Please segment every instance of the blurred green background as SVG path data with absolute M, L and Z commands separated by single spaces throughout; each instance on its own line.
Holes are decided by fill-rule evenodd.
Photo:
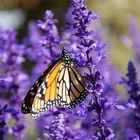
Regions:
M 95 21 L 95 25 L 96 25 L 100 24 L 101 28 L 101 34 L 105 34 L 102 38 L 104 43 L 106 43 L 108 47 L 109 45 L 110 61 L 112 62 L 118 67 L 122 73 L 126 73 L 126 69 L 128 61 L 134 59 L 134 52 L 132 51 L 133 47 L 132 48 L 133 44 L 130 41 L 131 47 L 127 47 L 121 42 L 120 37 L 123 35 L 128 35 L 128 24 L 131 16 L 134 16 L 135 19 L 138 24 L 140 23 L 140 11 L 139 13 L 140 0 L 134 0 L 136 1 L 128 0 L 87 0 L 86 2 L 89 9 L 93 11 L 95 13 L 100 15 L 102 19 Z M 70 0 L 15 0 L 0 0 L 0 28 L 14 28 L 19 31 L 18 32 L 18 36 L 19 40 L 20 40 L 26 36 L 28 28 L 27 28 L 29 21 L 33 20 L 42 19 L 42 18 L 44 14 L 45 10 L 49 9 L 53 11 L 55 15 L 55 18 L 59 20 L 59 23 L 56 25 L 60 28 L 64 26 L 64 21 L 65 19 L 64 14 L 67 10 L 70 5 Z
M 134 47 L 132 42 L 128 42 L 130 43 L 130 47 L 126 47 L 121 41 L 120 39 L 122 35 L 127 35 L 129 36 L 128 28 L 130 20 L 132 19 L 132 16 L 136 21 L 139 26 L 140 20 L 140 11 L 139 9 L 140 5 L 140 1 L 138 0 L 133 1 L 129 0 L 98 0 L 90 1 L 92 0 L 87 0 L 89 8 L 93 10 L 93 12 L 98 13 L 100 16 L 101 14 L 101 19 L 99 21 L 102 25 L 104 30 L 106 30 L 107 34 L 107 42 L 110 42 L 110 55 L 111 60 L 114 64 L 120 68 L 121 72 L 126 73 L 126 71 L 127 65 L 129 60 L 134 60 L 134 55 L 133 47 Z

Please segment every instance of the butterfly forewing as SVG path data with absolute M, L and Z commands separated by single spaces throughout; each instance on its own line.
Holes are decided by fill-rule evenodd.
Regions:
M 46 90 L 46 86 L 40 86 L 45 83 L 47 78 L 52 70 L 55 68 L 53 67 L 56 67 L 58 63 L 60 63 L 61 60 L 59 59 L 55 62 L 54 63 L 54 64 L 49 67 L 36 81 L 28 92 L 24 99 L 22 103 L 21 108 L 22 113 L 27 114 L 27 113 L 31 113 L 32 111 L 32 106 L 34 102 L 34 101 L 36 98 L 37 94 L 41 92 L 42 93 L 44 93 Z M 42 96 L 43 94 L 41 94 L 41 98 L 43 98 L 43 96 Z M 40 88 L 40 87 L 42 87 L 41 91 Z
M 57 100 L 58 102 L 57 97 L 56 86 L 57 84 L 58 74 L 60 70 L 62 65 L 63 65 L 63 62 L 61 61 L 59 61 L 55 66 L 51 69 L 49 73 L 44 79 L 38 90 L 32 106 L 32 111 L 31 113 L 32 117 L 37 117 L 43 114 L 44 112 L 45 111 L 51 107 L 57 105 Z
M 27 114 L 27 113 L 31 113 L 32 105 L 37 92 L 38 88 L 41 84 L 43 80 L 43 78 L 45 75 L 46 74 L 42 75 L 38 78 L 38 79 L 33 85 L 30 90 L 29 90 L 22 103 L 21 109 L 22 113 Z

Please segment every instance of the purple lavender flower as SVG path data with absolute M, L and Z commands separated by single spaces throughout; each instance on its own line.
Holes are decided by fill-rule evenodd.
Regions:
M 46 136 L 51 137 L 53 139 L 60 140 L 64 139 L 65 131 L 64 124 L 65 118 L 64 120 L 64 115 L 63 114 L 59 114 L 52 122 L 50 126 L 46 126 L 45 128 L 47 132 L 48 130 L 48 134 Z M 49 133 L 49 136 L 48 135 Z
M 130 109 L 132 109 L 132 113 L 130 113 L 130 117 L 132 121 L 133 120 L 132 124 L 131 129 L 133 128 L 133 131 L 135 131 L 131 137 L 130 135 L 130 139 L 134 139 L 133 140 L 137 138 L 138 139 L 140 139 L 140 107 L 139 103 L 140 99 L 140 82 L 137 78 L 137 74 L 136 69 L 133 63 L 134 62 L 129 61 L 128 66 L 128 73 L 126 75 L 127 78 L 124 78 L 124 82 L 128 87 L 128 92 L 127 90 L 129 97 L 128 104 L 127 104 Z
M 135 54 L 134 56 L 137 63 L 140 63 L 140 48 L 139 50 L 140 42 L 139 38 L 140 36 L 140 28 L 137 23 L 135 17 L 131 16 L 129 19 L 128 24 L 128 35 L 122 35 L 120 38 L 120 39 L 125 46 L 129 48 L 133 49 L 134 54 Z
M 4 115 L 3 115 L 5 111 L 6 106 L 2 107 L 1 106 L 0 104 L 0 139 L 3 140 L 4 140 L 5 128 L 6 123 L 5 120 Z
M 60 39 L 56 25 L 57 21 L 56 19 L 53 19 L 53 15 L 52 11 L 48 10 L 45 13 L 44 19 L 43 20 L 39 20 L 38 19 L 37 24 L 33 23 L 30 23 L 29 26 L 29 38 L 25 39 L 25 40 L 29 47 L 28 50 L 28 56 L 31 61 L 35 61 L 35 65 L 32 71 L 33 75 L 33 81 L 50 65 L 48 64 L 52 64 L 60 55 L 60 46 L 59 48 Z
M 22 96 L 27 89 L 29 80 L 28 81 L 28 76 L 25 72 L 22 65 L 25 60 L 24 56 L 26 51 L 25 50 L 25 45 L 21 44 L 18 43 L 16 37 L 16 32 L 11 30 L 0 30 L 0 67 L 1 67 L 0 92 L 1 96 L 0 97 L 1 102 L 7 104 L 12 107 L 19 111 L 22 99 Z M 17 113 L 11 114 L 9 118 L 5 121 L 10 122 L 11 120 L 15 120 L 16 121 L 15 126 L 11 127 L 8 127 L 7 130 L 8 132 L 11 128 L 12 132 L 12 135 L 18 135 L 20 138 L 20 134 L 24 132 L 23 131 L 17 134 L 15 133 L 14 128 L 16 126 L 19 126 L 21 117 L 17 119 L 17 115 L 21 113 L 19 112 Z M 24 125 L 22 122 L 21 125 Z
M 81 121 L 79 118 L 81 117 L 77 118 L 77 114 L 73 113 L 77 111 L 75 111 L 71 109 L 72 110 L 67 110 L 60 108 L 57 109 L 52 111 L 54 112 L 52 112 L 55 118 L 53 119 L 52 120 L 50 125 L 49 121 L 45 128 L 46 132 L 44 133 L 45 137 L 52 139 L 61 139 L 59 140 L 70 139 L 70 140 L 73 139 L 77 140 L 84 139 L 89 139 L 90 137 L 88 130 L 87 133 L 84 129 L 86 129 L 87 129 L 85 124 L 84 126 L 84 121 L 81 125 L 83 125 L 83 129 L 81 128 L 79 129 L 75 128 L 76 124 Z M 86 119 L 85 120 L 86 122 Z
M 84 6 L 83 0 L 73 0 L 72 3 L 73 8 L 72 15 L 72 16 L 74 20 L 72 24 L 72 22 L 68 23 L 69 30 L 72 34 L 71 38 L 73 38 L 74 35 L 75 37 L 75 38 L 71 44 L 71 49 L 69 50 L 73 50 L 71 52 L 72 55 L 75 59 L 77 65 L 79 66 L 90 67 L 94 68 L 96 64 L 98 64 L 102 59 L 106 57 L 106 55 L 104 54 L 102 54 L 102 49 L 103 49 L 105 45 L 104 44 L 100 44 L 97 40 L 94 39 L 93 30 L 89 30 L 89 26 L 95 18 L 96 19 L 100 17 L 96 15 L 94 15 L 90 10 L 89 11 L 85 5 Z M 74 46 L 76 48 L 73 48 Z
M 93 95 L 93 99 L 90 101 L 88 109 L 90 111 L 96 112 L 95 113 L 97 117 L 98 118 L 95 118 L 96 125 L 95 125 L 98 130 L 93 133 L 94 140 L 95 139 L 100 139 L 98 140 L 108 139 L 112 139 L 114 136 L 113 132 L 107 125 L 103 117 L 104 107 L 104 105 L 106 101 L 102 96 L 104 85 L 102 81 L 103 81 L 103 77 L 98 70 L 95 70 L 95 68 L 100 61 L 106 56 L 102 54 L 101 55 L 101 51 L 104 46 L 104 45 L 99 44 L 97 40 L 96 42 L 93 38 L 93 30 L 89 30 L 88 28 L 90 24 L 94 18 L 95 17 L 92 13 L 92 12 L 87 9 L 83 2 L 83 0 L 73 0 L 72 2 L 73 8 L 73 12 L 72 12 L 74 20 L 74 23 L 70 23 L 71 26 L 75 32 L 74 34 L 78 39 L 79 37 L 79 43 L 77 43 L 77 47 L 79 50 L 76 56 L 77 59 L 78 57 L 78 61 L 77 64 L 80 66 L 88 67 L 87 68 L 89 71 L 90 72 L 84 75 L 86 76 L 84 76 L 88 84 L 87 88 L 90 94 L 91 93 Z
M 47 10 L 45 13 L 45 15 L 43 20 L 44 21 L 38 20 L 37 24 L 39 28 L 40 26 L 40 30 L 41 28 L 45 33 L 43 37 L 41 38 L 40 43 L 43 47 L 44 45 L 44 51 L 47 52 L 43 55 L 46 55 L 48 58 L 48 54 L 49 56 L 50 54 L 56 58 L 59 54 L 61 52 L 59 52 L 59 48 L 57 48 L 58 50 L 56 51 L 55 52 L 56 47 L 58 47 L 60 40 L 60 39 L 57 28 L 55 24 L 57 23 L 57 20 L 52 18 L 54 17 L 52 16 L 54 16 L 52 12 L 53 11 Z
M 6 133 L 6 129 L 7 131 L 6 126 L 6 115 L 5 117 L 6 113 L 12 113 L 10 114 L 15 113 L 15 110 L 12 108 L 8 108 L 7 105 L 1 106 L 0 104 L 0 139 L 3 140 L 4 140 L 4 136 Z
M 31 61 L 36 61 L 37 59 L 37 57 L 40 61 L 42 59 L 39 59 L 41 55 L 42 56 L 40 53 L 41 49 L 39 41 L 41 37 L 41 33 L 36 23 L 32 21 L 32 23 L 31 21 L 28 25 L 28 36 L 23 40 L 24 44 L 26 44 L 28 47 L 26 52 L 27 52 L 28 59 Z

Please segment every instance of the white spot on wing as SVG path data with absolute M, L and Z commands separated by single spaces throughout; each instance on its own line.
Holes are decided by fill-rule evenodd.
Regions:
M 45 107 L 44 106 L 44 100 L 41 100 L 41 108 Z
M 42 87 L 43 91 L 43 93 L 44 95 L 46 91 L 46 87 L 44 83 Z
M 41 94 L 37 94 L 37 97 L 41 98 Z
M 70 99 L 68 92 L 67 88 L 65 92 L 66 92 L 67 99 L 67 103 L 70 103 L 71 100 Z

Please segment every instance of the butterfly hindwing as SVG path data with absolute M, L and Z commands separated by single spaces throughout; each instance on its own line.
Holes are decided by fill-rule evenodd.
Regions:
M 82 77 L 76 68 L 73 63 L 69 64 L 66 64 L 62 69 L 60 73 L 60 75 L 58 79 L 58 84 L 59 84 L 58 88 L 57 92 L 58 90 L 58 97 L 60 98 L 60 102 L 59 103 L 62 107 L 69 108 L 75 107 L 76 105 L 82 102 L 85 98 L 87 94 L 87 91 L 85 89 L 84 82 Z

